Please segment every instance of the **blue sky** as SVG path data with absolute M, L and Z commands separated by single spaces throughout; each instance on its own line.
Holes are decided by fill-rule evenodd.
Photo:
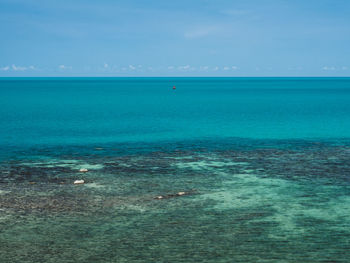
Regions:
M 99 1 L 85 0 L 0 0 L 0 76 L 350 76 L 350 1 L 346 0 L 194 0 L 103 0 Z

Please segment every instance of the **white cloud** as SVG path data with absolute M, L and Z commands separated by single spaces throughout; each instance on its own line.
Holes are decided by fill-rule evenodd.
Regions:
M 129 69 L 131 70 L 135 70 L 137 68 L 135 66 L 131 65 L 129 65 Z
M 210 68 L 207 66 L 200 66 L 199 70 L 202 71 L 206 71 Z
M 13 64 L 12 66 L 11 66 L 13 71 L 24 71 L 28 69 L 25 67 L 17 66 Z
M 344 66 L 340 67 L 332 66 L 326 66 L 322 67 L 322 70 L 327 71 L 338 71 L 342 70 L 345 71 L 349 69 L 348 67 Z
M 219 69 L 218 65 L 217 67 L 216 65 L 213 69 L 214 71 L 218 71 Z
M 110 66 L 106 63 L 104 65 L 105 70 L 106 69 Z
M 33 70 L 37 70 L 37 68 L 36 67 L 32 65 L 28 67 L 22 66 L 17 66 L 14 64 L 10 65 L 12 66 L 8 66 L 2 67 L 1 66 L 0 71 L 20 71 Z
M 168 66 L 168 70 L 174 70 L 175 67 L 173 66 Z
M 184 66 L 179 66 L 178 69 L 181 70 L 189 70 L 190 69 L 190 65 L 186 65 Z
M 336 70 L 336 67 L 332 66 L 324 66 L 322 69 L 326 71 L 332 71 Z
M 231 67 L 227 66 L 224 66 L 223 69 L 225 71 L 233 70 L 234 71 L 240 69 L 236 66 L 229 66 Z
M 58 68 L 62 70 L 72 69 L 72 67 L 70 66 L 63 65 L 59 65 Z
M 3 71 L 7 71 L 11 68 L 8 66 L 4 66 L 6 67 L 1 67 L 0 70 Z
M 196 67 L 192 67 L 189 65 L 183 65 L 185 66 L 180 66 L 176 68 L 180 71 L 196 71 Z

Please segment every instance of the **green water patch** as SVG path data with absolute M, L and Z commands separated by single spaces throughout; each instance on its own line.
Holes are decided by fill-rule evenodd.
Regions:
M 32 167 L 51 168 L 69 168 L 73 170 L 79 170 L 83 168 L 90 170 L 94 170 L 103 169 L 103 164 L 89 163 L 83 160 L 75 159 L 68 160 L 62 159 L 64 160 L 56 159 L 50 159 L 48 160 L 43 161 L 25 162 L 21 162 L 21 165 L 26 166 Z
M 264 226 L 263 236 L 265 240 L 272 242 L 285 242 L 292 243 L 300 247 L 305 254 L 314 249 L 314 258 L 329 257 L 335 251 L 345 249 L 348 245 L 350 234 L 350 209 L 350 199 L 346 193 L 348 189 L 341 186 L 336 187 L 329 185 L 315 184 L 278 179 L 271 179 L 266 176 L 262 177 L 250 173 L 248 174 L 232 174 L 230 180 L 224 181 L 219 189 L 197 197 L 203 199 L 214 201 L 214 209 L 220 211 L 231 211 L 232 215 L 244 215 L 242 220 L 247 224 L 247 229 L 254 231 L 255 227 Z M 345 263 L 349 255 L 344 250 L 345 255 L 336 258 Z M 303 245 L 304 241 L 311 247 L 309 251 Z

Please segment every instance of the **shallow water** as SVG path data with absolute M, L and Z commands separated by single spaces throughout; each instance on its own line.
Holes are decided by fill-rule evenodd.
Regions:
M 153 151 L 144 153 L 99 155 L 95 153 L 108 150 L 85 149 L 90 155 L 76 156 L 74 147 L 70 156 L 67 150 L 62 159 L 57 158 L 57 150 L 51 156 L 47 149 L 46 156 L 24 161 L 18 160 L 1 162 L 2 180 L 0 186 L 1 211 L 0 216 L 0 254 L 3 262 L 46 262 L 253 262 L 349 262 L 350 220 L 350 147 L 324 143 L 301 146 L 302 142 L 294 142 L 297 146 L 292 150 L 289 141 L 289 147 L 251 148 L 232 145 L 223 150 L 215 149 Z M 87 182 L 83 185 L 72 185 L 73 180 L 82 178 Z M 79 173 L 80 167 L 89 167 L 89 173 Z M 185 195 L 175 195 L 183 191 Z M 164 199 L 157 199 L 161 195 Z
M 253 108 L 253 101 L 263 102 L 267 98 L 275 102 L 282 97 L 298 108 L 284 107 L 282 102 L 250 109 L 243 103 L 231 107 L 227 92 L 236 80 L 218 82 L 199 80 L 206 88 L 199 86 L 195 80 L 176 80 L 186 86 L 195 85 L 186 96 L 170 93 L 181 98 L 171 98 L 150 107 L 139 89 L 126 90 L 137 83 L 156 91 L 168 80 L 131 81 L 121 80 L 98 82 L 80 81 L 57 84 L 46 80 L 27 82 L 0 82 L 8 87 L 16 87 L 0 98 L 0 120 L 3 128 L 0 133 L 0 262 L 56 262 L 302 262 L 350 262 L 350 142 L 347 135 L 349 106 L 345 103 L 350 94 L 346 88 L 350 80 L 313 80 L 297 85 L 298 81 L 278 80 L 247 80 L 238 85 L 249 87 L 254 84 L 264 88 L 266 93 L 256 92 L 252 100 L 242 90 L 238 93 L 231 90 L 231 97 L 238 96 Z M 92 86 L 86 89 L 91 94 L 75 97 L 85 89 L 80 85 L 93 85 L 102 84 L 102 90 L 96 91 L 98 102 L 84 100 L 94 93 Z M 175 119 L 171 118 L 172 110 L 180 107 L 174 105 L 174 99 L 184 107 L 186 102 L 190 113 L 180 113 Z M 101 98 L 108 98 L 107 91 L 111 91 L 123 105 L 103 104 Z M 117 94 L 144 103 L 127 113 L 129 106 Z M 324 105 L 322 118 L 317 115 L 318 105 L 333 101 Z M 196 90 L 206 93 L 188 103 Z M 280 91 L 279 85 L 294 86 L 295 90 Z M 117 108 L 120 119 L 109 119 Z M 14 94 L 29 87 L 37 96 L 27 92 Z M 84 185 L 73 185 L 76 179 L 86 180 Z M 213 103 L 212 92 L 218 105 L 207 105 L 204 101 Z M 158 109 L 167 106 L 168 110 L 152 115 Z M 312 89 L 321 82 L 320 94 Z M 112 84 L 123 88 L 113 92 Z M 157 95 L 148 94 L 155 104 Z M 88 168 L 87 174 L 78 171 L 82 168 Z M 272 84 L 272 94 L 265 89 Z M 64 105 L 53 99 L 56 95 Z M 66 99 L 67 92 L 75 96 Z M 261 107 L 269 110 L 260 114 Z M 128 120 L 134 113 L 137 119 Z M 245 134 L 239 131 L 250 128 Z M 82 114 L 92 111 L 92 116 Z M 330 91 L 329 85 L 337 89 Z M 61 93 L 57 87 L 64 87 Z

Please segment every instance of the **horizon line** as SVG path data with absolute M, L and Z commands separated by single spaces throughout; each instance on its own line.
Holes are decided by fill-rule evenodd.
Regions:
M 22 78 L 350 78 L 350 76 L 0 76 L 0 79 L 8 79 L 13 78 L 11 79 Z

